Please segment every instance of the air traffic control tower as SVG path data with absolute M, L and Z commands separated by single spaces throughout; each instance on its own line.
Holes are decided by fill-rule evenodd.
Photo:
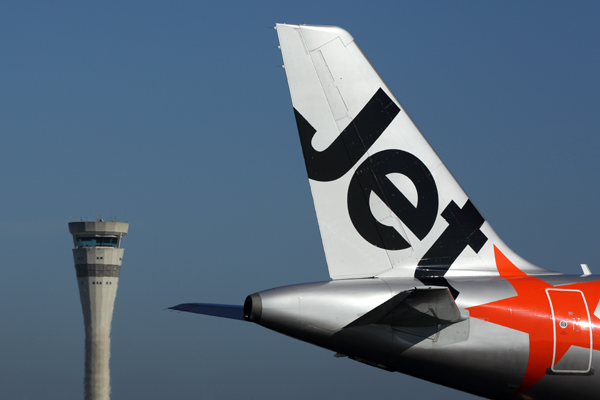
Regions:
M 128 223 L 118 222 L 106 222 L 99 220 L 95 222 L 69 222 L 69 230 L 73 237 L 74 246 L 73 253 L 76 272 L 84 318 L 85 332 L 85 367 L 84 390 L 86 400 L 108 400 L 110 396 L 110 374 L 109 370 L 110 348 L 110 336 L 114 305 L 124 250 L 121 246 L 121 240 L 128 230 Z

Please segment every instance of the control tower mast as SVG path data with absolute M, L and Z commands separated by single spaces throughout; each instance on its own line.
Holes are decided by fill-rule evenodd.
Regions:
M 121 246 L 121 240 L 128 230 L 128 223 L 116 222 L 106 222 L 99 220 L 95 222 L 75 222 L 69 223 L 69 231 L 73 236 L 74 246 L 73 253 L 76 272 L 84 318 L 85 332 L 85 367 L 84 390 L 86 400 L 108 400 L 110 396 L 110 374 L 109 370 L 110 348 L 110 334 L 113 311 L 124 250 Z

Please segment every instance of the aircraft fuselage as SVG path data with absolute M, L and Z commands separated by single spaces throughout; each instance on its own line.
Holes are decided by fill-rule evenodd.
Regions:
M 273 330 L 336 352 L 338 356 L 345 356 L 386 370 L 399 372 L 492 399 L 507 399 L 526 391 L 529 399 L 594 398 L 600 389 L 600 382 L 595 375 L 595 369 L 600 367 L 597 355 L 593 357 L 594 352 L 600 350 L 600 319 L 594 314 L 600 298 L 600 277 L 553 275 L 540 277 L 533 276 L 449 278 L 445 281 L 456 295 L 455 301 L 461 316 L 456 322 L 445 321 L 435 313 L 440 302 L 433 298 L 424 309 L 420 300 L 416 309 L 409 304 L 403 311 L 391 306 L 361 323 L 354 322 L 394 297 L 423 286 L 423 282 L 414 278 L 382 278 L 341 280 L 288 286 L 264 291 L 250 296 L 246 303 L 246 319 Z

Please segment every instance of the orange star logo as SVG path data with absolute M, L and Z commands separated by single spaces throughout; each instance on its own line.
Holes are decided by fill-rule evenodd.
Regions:
M 600 319 L 593 314 L 595 307 L 600 300 L 600 281 L 595 281 L 554 286 L 538 278 L 526 274 L 520 270 L 494 246 L 496 262 L 500 276 L 508 280 L 516 292 L 516 296 L 468 308 L 470 316 L 529 334 L 529 356 L 525 374 L 515 396 L 519 395 L 535 384 L 548 372 L 561 373 L 565 372 L 576 373 L 585 373 L 589 368 L 591 360 L 591 349 L 600 350 Z M 576 361 L 571 357 L 562 358 L 573 345 L 584 350 L 578 353 Z

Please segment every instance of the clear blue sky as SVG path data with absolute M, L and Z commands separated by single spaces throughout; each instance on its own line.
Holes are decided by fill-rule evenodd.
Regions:
M 115 216 L 130 224 L 113 323 L 112 348 L 112 399 L 301 399 L 428 398 L 465 399 L 473 397 L 398 374 L 377 370 L 247 323 L 166 311 L 169 306 L 192 301 L 241 304 L 247 294 L 276 286 L 329 279 L 324 258 L 275 31 L 271 27 L 277 22 L 339 25 L 350 32 L 485 217 L 510 247 L 541 267 L 580 274 L 579 263 L 588 263 L 593 271 L 600 274 L 599 234 L 600 174 L 600 2 L 536 1 L 323 2 L 307 0 L 295 2 L 149 2 L 4 2 L 0 4 L 0 142 L 1 190 L 0 399 L 74 399 L 83 397 L 84 329 L 67 224 L 71 220 Z

